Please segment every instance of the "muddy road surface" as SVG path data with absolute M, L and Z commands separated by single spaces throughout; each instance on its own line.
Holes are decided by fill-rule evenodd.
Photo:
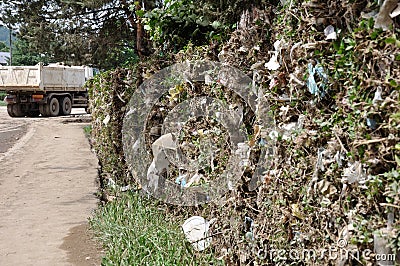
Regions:
M 70 117 L 40 118 L 9 118 L 5 107 L 0 107 L 0 265 L 100 265 L 100 253 L 88 231 L 87 219 L 96 207 L 97 201 L 95 195 L 97 188 L 97 160 L 91 149 L 82 127 L 89 124 L 90 117 L 84 113 L 84 109 L 77 109 Z

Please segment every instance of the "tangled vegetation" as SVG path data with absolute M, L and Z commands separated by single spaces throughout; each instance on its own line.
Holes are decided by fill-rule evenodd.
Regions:
M 243 13 L 235 30 L 228 34 L 228 39 L 207 44 L 191 42 L 178 52 L 173 54 L 152 56 L 129 69 L 120 69 L 100 75 L 90 84 L 92 100 L 93 124 L 92 134 L 94 145 L 102 165 L 103 180 L 115 180 L 121 187 L 130 184 L 137 189 L 141 187 L 130 174 L 122 153 L 121 130 L 125 107 L 132 93 L 142 81 L 166 65 L 187 60 L 207 59 L 216 60 L 236 67 L 244 72 L 261 88 L 275 119 L 276 128 L 268 133 L 276 142 L 273 159 L 256 190 L 249 190 L 249 179 L 245 174 L 240 182 L 219 201 L 196 207 L 181 207 L 158 204 L 179 224 L 192 215 L 200 215 L 209 220 L 217 218 L 211 228 L 213 237 L 212 245 L 207 251 L 227 264 L 262 265 L 316 264 L 320 265 L 371 264 L 378 260 L 376 256 L 382 234 L 392 253 L 400 254 L 400 30 L 399 16 L 393 19 L 393 27 L 386 31 L 374 28 L 374 19 L 365 15 L 379 7 L 375 1 L 314 1 L 308 2 L 286 1 L 282 4 L 265 4 Z M 341 249 L 349 251 L 372 251 L 366 256 L 330 257 L 323 252 Z M 119 196 L 121 192 L 115 193 L 104 184 L 105 193 Z M 315 252 L 314 256 L 301 257 L 305 250 Z M 124 209 L 126 200 L 118 201 Z M 181 90 L 182 95 L 188 95 L 188 90 Z M 298 256 L 289 256 L 289 250 Z M 252 141 L 261 142 L 260 137 Z

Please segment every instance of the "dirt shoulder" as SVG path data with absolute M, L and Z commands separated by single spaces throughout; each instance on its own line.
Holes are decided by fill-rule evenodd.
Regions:
M 92 152 L 83 131 L 84 123 L 73 123 L 73 118 L 69 118 L 69 123 L 64 123 L 67 118 L 58 118 L 12 119 L 8 117 L 4 107 L 0 107 L 0 133 L 8 137 L 0 139 L 0 147 L 7 147 L 7 151 L 0 151 L 0 218 L 0 265 L 100 265 L 100 252 L 91 240 L 91 236 L 87 226 L 87 219 L 96 207 L 97 201 L 95 194 L 97 190 L 97 159 Z

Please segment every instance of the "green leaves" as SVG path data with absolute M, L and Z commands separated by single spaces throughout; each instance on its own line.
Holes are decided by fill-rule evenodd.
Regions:
M 23 0 L 18 4 L 14 1 L 2 1 L 2 8 L 0 12 L 0 21 L 8 25 L 14 25 L 18 26 L 17 36 L 20 40 L 30 44 L 24 46 L 24 51 L 20 53 L 21 62 L 34 61 L 43 61 L 41 57 L 28 59 L 25 55 L 45 55 L 49 62 L 62 62 L 73 65 L 94 65 L 103 69 L 115 68 L 118 64 L 124 64 L 127 55 L 131 55 L 130 51 L 135 47 L 135 38 L 134 29 L 128 22 L 132 12 L 128 10 L 133 2 L 128 0 L 119 2 L 104 0 L 97 1 L 91 0 L 72 1 L 66 0 L 47 1 L 43 0 L 33 1 Z M 141 15 L 145 11 L 139 10 L 137 15 Z M 150 6 L 152 1 L 145 1 Z
M 392 44 L 400 48 L 400 40 L 397 40 L 396 36 L 394 35 L 391 37 L 389 37 L 385 39 L 385 43 L 388 44 Z
M 211 25 L 214 29 L 219 29 L 222 25 L 222 23 L 218 21 L 214 21 Z
M 143 10 L 136 10 L 135 12 L 136 16 L 140 18 L 144 17 L 145 13 L 145 11 Z
M 163 8 L 155 9 L 148 11 L 144 16 L 145 29 L 150 33 L 150 38 L 154 43 L 154 47 L 165 47 L 162 49 L 168 49 L 179 50 L 190 42 L 196 45 L 201 45 L 209 43 L 210 39 L 216 40 L 221 38 L 220 36 L 224 34 L 230 27 L 220 20 L 221 12 L 219 12 L 211 5 L 205 1 L 194 2 L 193 0 L 184 0 L 174 1 L 166 1 Z
M 175 3 L 166 8 L 162 9 L 155 9 L 148 12 L 143 16 L 147 19 L 142 20 L 145 24 L 144 28 L 149 32 L 150 38 L 156 46 L 160 46 L 164 44 L 168 44 L 172 42 L 172 40 L 175 44 L 181 44 L 184 38 L 183 35 L 191 36 L 186 30 L 186 29 L 190 27 L 192 23 L 190 13 L 187 14 Z M 193 31 L 196 29 L 192 29 L 192 33 Z
M 0 40 L 0 52 L 8 52 L 9 51 L 9 47 L 6 47 L 8 46 L 4 43 L 6 42 L 1 42 Z

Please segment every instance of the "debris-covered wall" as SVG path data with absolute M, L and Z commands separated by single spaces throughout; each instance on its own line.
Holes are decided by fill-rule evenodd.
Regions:
M 136 85 L 136 74 L 135 69 L 131 70 L 125 69 L 116 69 L 115 71 L 111 71 L 98 75 L 88 83 L 90 98 L 90 109 L 93 118 L 92 125 L 92 144 L 100 161 L 101 171 L 101 175 L 100 179 L 102 183 L 108 180 L 118 181 L 120 184 L 129 183 L 129 173 L 123 155 L 121 136 L 121 132 L 124 109 Z
M 275 118 L 276 128 L 270 135 L 276 142 L 276 153 L 256 191 L 249 191 L 246 177 L 219 202 L 197 207 L 170 207 L 171 211 L 176 212 L 178 220 L 199 214 L 209 220 L 217 219 L 210 228 L 214 236 L 212 245 L 226 262 L 258 265 L 265 264 L 284 265 L 303 262 L 323 265 L 350 262 L 366 264 L 373 262 L 384 245 L 389 245 L 391 254 L 400 253 L 400 35 L 399 16 L 391 18 L 385 31 L 375 25 L 377 2 L 315 1 L 308 2 L 286 1 L 285 8 L 268 7 L 263 10 L 251 10 L 245 14 L 228 42 L 224 43 L 215 55 L 215 47 L 189 47 L 176 55 L 176 60 L 196 59 L 210 57 L 240 69 L 261 87 Z M 93 141 L 105 174 L 112 178 L 126 181 L 127 173 L 121 146 L 121 125 L 124 107 L 137 83 L 136 77 L 146 78 L 162 66 L 153 61 L 151 71 L 142 67 L 140 71 L 120 70 L 100 76 L 92 84 Z M 359 257 L 332 257 L 330 252 L 341 252 L 358 252 Z
M 101 171 L 101 182 L 108 181 L 112 183 L 116 182 L 121 185 L 129 184 L 136 181 L 132 178 L 124 157 L 121 131 L 126 108 L 131 96 L 135 90 L 141 83 L 143 79 L 147 78 L 162 67 L 165 67 L 168 63 L 167 59 L 161 60 L 156 56 L 127 69 L 119 68 L 99 74 L 86 85 L 88 87 L 90 95 L 90 101 L 89 105 L 92 116 L 92 144 L 100 161 Z

